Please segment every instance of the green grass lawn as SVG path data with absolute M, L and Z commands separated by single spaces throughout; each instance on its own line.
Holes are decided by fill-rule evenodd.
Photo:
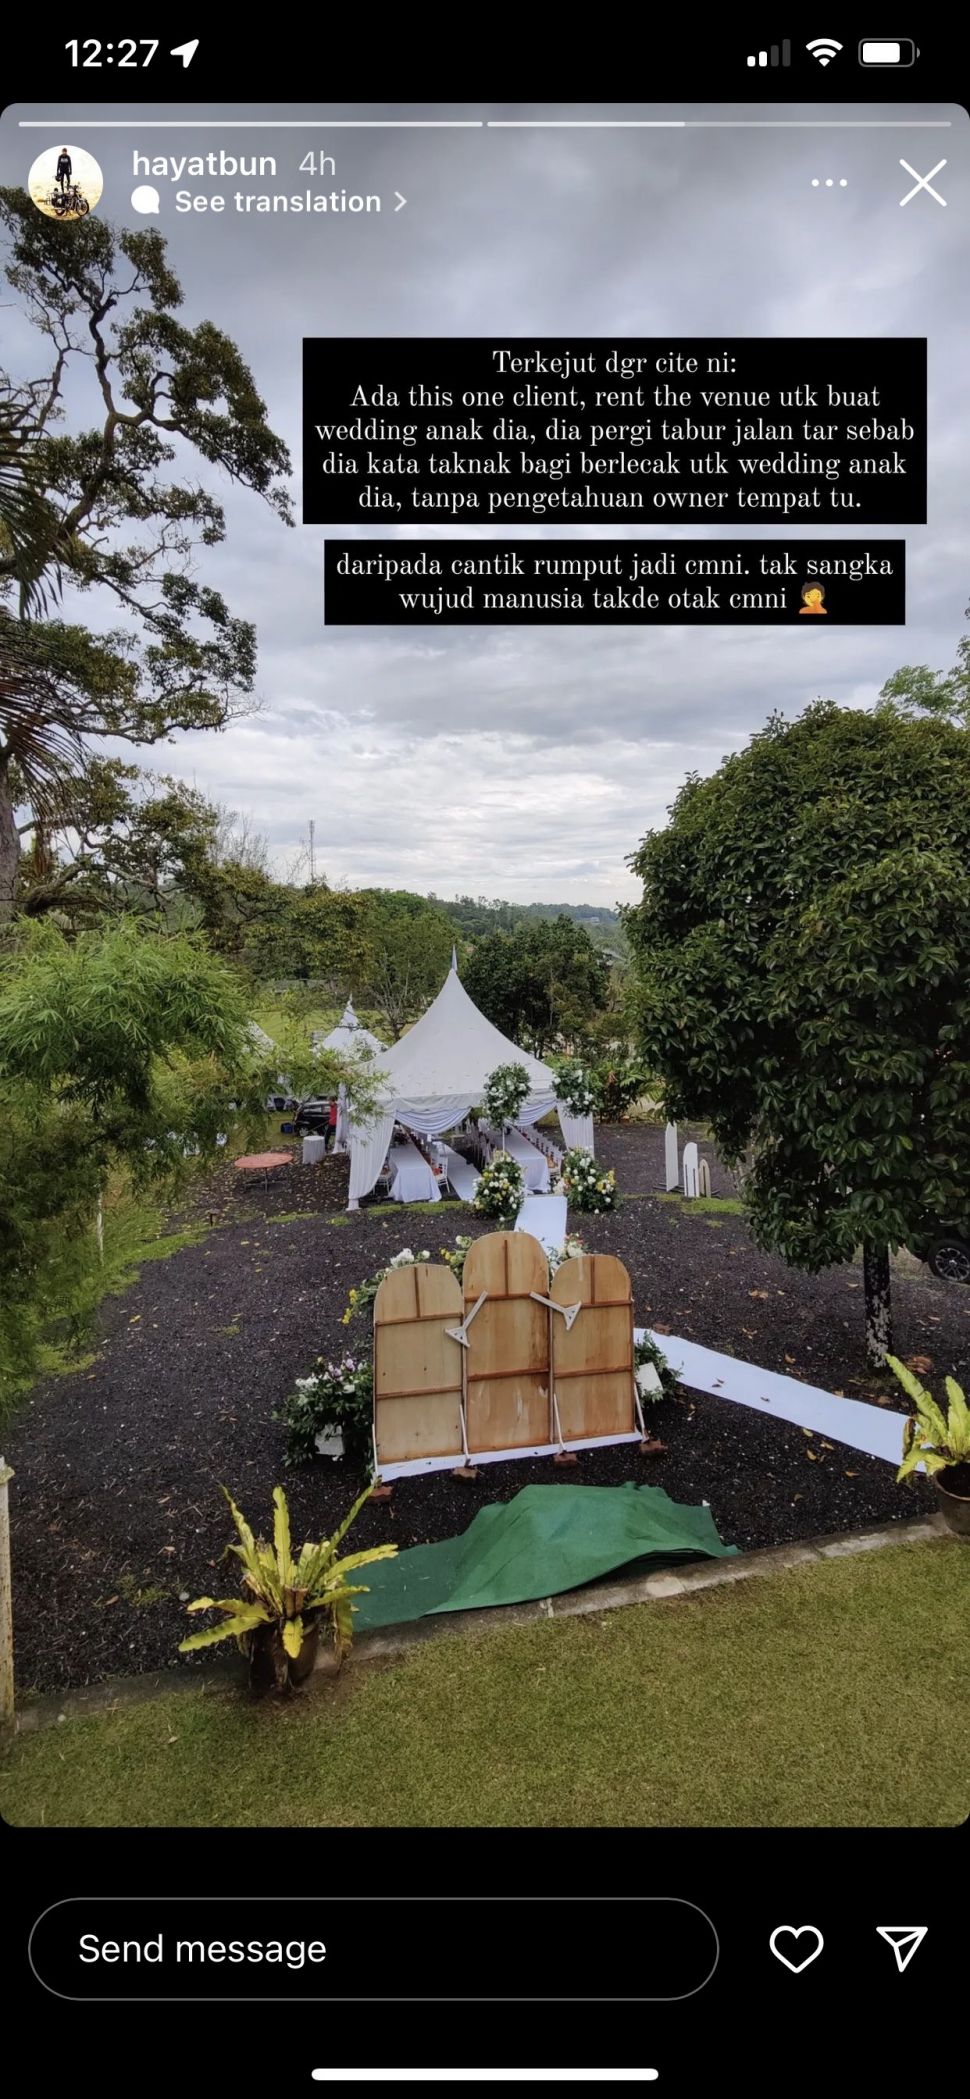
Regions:
M 441 1638 L 388 1662 L 361 1665 L 283 1705 L 255 1705 L 235 1692 L 184 1690 L 151 1702 L 16 1738 L 0 1765 L 0 1809 L 17 1825 L 106 1826 L 635 1825 L 953 1825 L 970 1806 L 970 1776 L 962 1750 L 970 1723 L 970 1673 L 966 1670 L 967 1549 L 949 1542 L 897 1546 L 704 1591 L 682 1600 Z

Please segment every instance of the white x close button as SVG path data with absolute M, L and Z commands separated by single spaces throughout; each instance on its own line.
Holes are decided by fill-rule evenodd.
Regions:
M 900 208 L 906 205 L 922 191 L 935 200 L 937 204 L 945 208 L 947 201 L 939 192 L 932 187 L 932 181 L 947 164 L 946 159 L 942 159 L 923 177 L 904 159 L 900 159 L 899 165 L 914 179 L 914 185 L 900 201 Z

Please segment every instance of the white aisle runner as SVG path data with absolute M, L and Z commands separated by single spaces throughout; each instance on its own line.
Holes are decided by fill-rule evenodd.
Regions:
M 741 1404 L 808 1429 L 898 1466 L 902 1458 L 902 1438 L 906 1414 L 860 1401 L 849 1399 L 671 1335 L 647 1330 L 648 1336 L 661 1349 L 671 1368 L 689 1388 Z M 645 1331 L 638 1328 L 635 1338 L 642 1339 Z

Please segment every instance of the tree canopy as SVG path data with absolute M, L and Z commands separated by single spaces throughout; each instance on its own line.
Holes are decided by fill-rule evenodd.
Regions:
M 261 1133 L 267 1096 L 286 1078 L 294 1091 L 336 1094 L 342 1084 L 360 1113 L 367 1113 L 377 1068 L 327 1052 L 312 1052 L 308 1030 L 289 1026 L 280 1045 L 260 1046 L 254 1038 L 241 978 L 196 936 L 165 936 L 153 924 L 118 920 L 69 938 L 51 919 L 32 925 L 0 954 L 0 1381 L 30 1368 L 46 1320 L 56 1311 L 66 1263 L 76 1271 L 96 1259 L 95 1218 L 112 1173 L 170 1195 L 193 1168 L 216 1155 L 219 1138 L 235 1126 Z
M 462 971 L 466 989 L 481 1011 L 510 1039 L 541 1056 L 554 1049 L 569 1051 L 585 1040 L 592 1021 L 607 1005 L 610 971 L 583 927 L 563 914 L 552 921 L 535 918 L 517 925 L 514 931 L 489 933 L 477 942 Z
M 150 746 L 179 729 L 222 726 L 253 692 L 256 657 L 255 632 L 192 567 L 198 547 L 214 548 L 225 535 L 225 517 L 211 483 L 186 476 L 180 445 L 207 467 L 258 493 L 279 516 L 289 521 L 288 452 L 267 422 L 265 406 L 237 346 L 208 320 L 187 327 L 178 316 L 183 297 L 157 230 L 117 230 L 98 217 L 75 224 L 68 243 L 20 189 L 2 189 L 0 211 L 12 252 L 5 274 L 43 343 L 43 370 L 15 385 L 6 382 L 0 465 L 0 662 L 0 918 L 15 910 L 21 827 L 14 812 L 26 803 L 30 820 L 44 815 L 67 775 L 81 770 L 92 740 L 107 736 Z M 55 577 L 71 599 L 70 618 L 37 616 L 44 576 Z M 116 609 L 121 624 L 92 632 L 82 619 L 92 591 Z M 64 426 L 69 382 L 73 411 L 87 426 L 70 432 Z
M 845 710 L 820 702 L 791 725 L 775 718 L 709 779 L 690 778 L 676 799 L 668 828 L 645 838 L 632 862 L 645 891 L 626 919 L 635 957 L 637 1029 L 646 1061 L 661 1076 L 667 1113 L 707 1122 L 728 1159 L 744 1161 L 744 1191 L 756 1239 L 794 1265 L 813 1270 L 866 1253 L 868 1354 L 879 1361 L 890 1344 L 888 1252 L 934 1226 L 970 1227 L 970 738 L 946 721 Z

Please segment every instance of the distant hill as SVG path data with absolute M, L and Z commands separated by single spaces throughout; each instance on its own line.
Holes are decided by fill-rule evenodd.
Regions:
M 472 940 L 497 931 L 511 931 L 526 920 L 552 920 L 562 915 L 582 925 L 596 948 L 601 950 L 613 961 L 625 961 L 628 952 L 625 931 L 618 911 L 602 905 L 536 902 L 521 904 L 500 900 L 465 896 L 454 899 L 443 899 L 431 893 L 427 900 L 444 914 L 465 938 Z
M 510 930 L 525 919 L 554 919 L 561 915 L 588 926 L 619 927 L 620 921 L 618 912 L 603 905 L 535 902 L 520 904 L 499 900 L 464 896 L 454 899 L 443 899 L 432 893 L 428 899 L 454 921 L 461 930 L 469 935 L 500 930 Z

